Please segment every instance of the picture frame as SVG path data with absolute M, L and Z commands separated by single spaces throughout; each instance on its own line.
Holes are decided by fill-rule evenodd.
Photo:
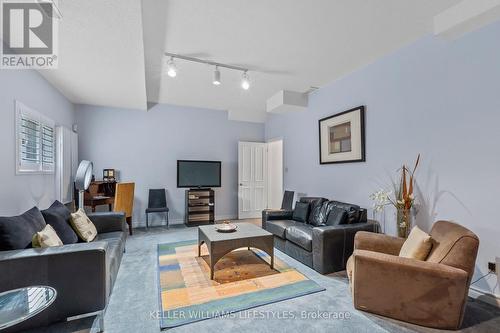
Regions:
M 323 118 L 318 121 L 319 131 L 319 158 L 320 164 L 348 163 L 357 162 L 366 162 L 365 151 L 365 106 L 360 106 L 331 116 Z

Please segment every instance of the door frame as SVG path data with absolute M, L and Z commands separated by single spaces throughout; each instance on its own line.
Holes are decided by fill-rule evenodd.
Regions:
M 281 167 L 280 171 L 281 175 L 280 174 L 281 182 L 281 189 L 279 189 L 281 200 L 284 192 L 284 168 L 285 170 L 284 163 L 285 160 L 284 155 L 284 141 L 283 137 L 277 137 L 275 138 L 271 138 L 266 141 L 267 155 L 267 174 L 266 190 L 267 192 L 267 203 L 266 208 L 277 209 L 281 208 L 281 203 L 279 207 L 272 207 L 271 199 L 271 181 L 270 183 L 271 177 L 271 170 L 272 168 L 270 156 L 269 145 L 276 142 L 281 142 Z

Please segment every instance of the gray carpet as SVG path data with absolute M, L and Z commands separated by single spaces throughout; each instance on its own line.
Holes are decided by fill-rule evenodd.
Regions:
M 290 258 L 277 250 L 279 257 L 324 287 L 326 291 L 276 303 L 241 312 L 233 318 L 214 318 L 182 326 L 165 331 L 170 333 L 191 332 L 236 332 L 240 333 L 251 332 L 350 332 L 362 333 L 393 332 L 441 332 L 395 321 L 354 310 L 352 303 L 345 274 L 335 274 L 324 276 Z M 197 228 L 186 228 L 182 226 L 172 226 L 169 231 L 163 227 L 151 228 L 147 231 L 139 229 L 129 239 L 111 299 L 104 318 L 105 332 L 160 332 L 159 322 L 154 316 L 159 307 L 158 302 L 156 259 L 157 244 L 184 240 L 197 239 Z M 483 302 L 470 301 L 467 307 L 465 321 L 461 332 L 500 332 L 500 310 Z M 98 323 L 94 316 L 68 323 L 60 323 L 44 329 L 33 330 L 29 332 L 44 332 L 59 333 L 96 331 Z M 334 316 L 342 311 L 351 314 L 349 319 L 316 318 L 312 319 L 301 318 L 303 313 L 313 316 L 319 312 Z M 296 319 L 289 319 L 292 314 Z

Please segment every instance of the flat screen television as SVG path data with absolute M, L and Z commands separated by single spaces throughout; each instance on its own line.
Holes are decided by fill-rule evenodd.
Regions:
M 210 161 L 188 160 L 177 160 L 177 188 L 204 188 L 221 187 L 221 161 Z

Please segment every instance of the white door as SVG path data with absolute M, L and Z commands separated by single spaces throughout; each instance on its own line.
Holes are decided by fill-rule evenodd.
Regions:
M 267 208 L 274 209 L 280 209 L 282 204 L 283 196 L 283 140 L 279 139 L 280 140 L 273 140 L 267 143 L 267 158 L 268 168 L 267 177 L 268 181 L 267 190 Z
M 238 219 L 257 218 L 261 216 L 262 210 L 266 208 L 267 202 L 267 190 L 266 186 L 267 176 L 267 151 L 265 143 L 247 142 L 239 142 L 238 153 L 239 169 L 238 176 L 239 180 L 238 199 L 239 204 L 238 213 Z

